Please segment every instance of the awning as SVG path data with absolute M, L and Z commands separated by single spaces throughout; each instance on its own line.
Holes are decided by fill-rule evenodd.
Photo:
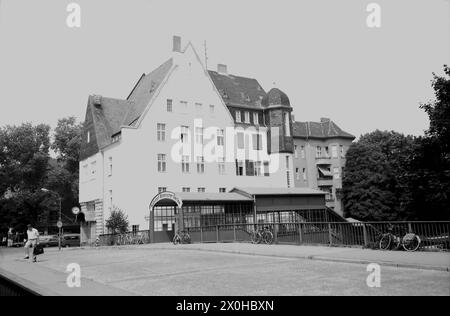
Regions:
M 326 169 L 322 167 L 318 167 L 319 172 L 323 175 L 321 176 L 328 177 L 332 177 L 333 175 L 330 170 Z

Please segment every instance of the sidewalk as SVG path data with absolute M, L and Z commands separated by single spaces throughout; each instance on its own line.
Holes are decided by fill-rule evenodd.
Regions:
M 276 257 L 305 259 L 338 262 L 358 263 L 362 264 L 377 263 L 381 265 L 402 268 L 411 268 L 442 271 L 450 272 L 450 252 L 417 252 L 395 251 L 386 251 L 356 248 L 316 246 L 276 245 L 254 245 L 246 243 L 209 243 L 205 244 L 199 244 L 183 245 L 183 248 L 204 251 L 208 251 Z M 165 246 L 165 247 L 173 249 L 173 246 Z M 154 247 L 158 245 L 151 245 Z

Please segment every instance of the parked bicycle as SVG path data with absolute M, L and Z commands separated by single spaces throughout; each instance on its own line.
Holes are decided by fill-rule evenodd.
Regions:
M 257 230 L 252 233 L 251 238 L 252 243 L 257 244 L 263 243 L 268 244 L 272 244 L 274 239 L 273 233 L 271 231 L 266 225 L 264 228 L 260 229 Z
M 181 244 L 188 244 L 191 242 L 191 238 L 187 231 L 178 231 L 175 235 L 173 239 L 173 243 L 174 245 Z
M 379 248 L 383 250 L 397 250 L 402 247 L 404 250 L 412 252 L 417 250 L 420 247 L 421 241 L 419 236 L 411 232 L 406 234 L 402 237 L 398 236 L 392 232 L 392 226 L 390 226 L 387 233 L 382 234 L 381 238 L 379 242 Z

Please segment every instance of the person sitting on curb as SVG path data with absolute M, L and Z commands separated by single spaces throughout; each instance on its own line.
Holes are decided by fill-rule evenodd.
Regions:
M 31 224 L 27 224 L 27 241 L 25 244 L 25 252 L 26 256 L 25 259 L 29 259 L 30 257 L 30 248 L 31 250 L 32 255 L 33 259 L 33 263 L 37 261 L 36 256 L 34 253 L 34 249 L 39 242 L 39 235 L 38 231 L 34 228 L 33 228 Z

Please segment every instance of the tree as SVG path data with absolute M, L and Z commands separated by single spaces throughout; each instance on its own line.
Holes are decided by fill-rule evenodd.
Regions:
M 116 233 L 124 233 L 128 231 L 129 221 L 128 223 L 127 215 L 119 208 L 115 206 L 114 206 L 112 211 L 111 212 L 109 219 L 106 220 L 106 226 L 111 232 Z
M 404 181 L 406 161 L 416 145 L 413 137 L 394 132 L 381 131 L 377 131 L 364 135 L 350 147 L 346 155 L 347 160 L 343 182 L 343 197 L 345 216 L 363 220 L 392 220 L 407 219 L 410 215 L 409 203 L 410 195 L 407 185 Z
M 58 156 L 57 158 L 59 162 L 63 162 L 66 169 L 72 174 L 78 174 L 79 164 L 79 157 L 81 142 L 81 136 L 83 128 L 82 124 L 77 122 L 75 117 L 66 117 L 58 120 L 57 127 L 55 128 L 54 139 L 51 148 L 56 152 Z

